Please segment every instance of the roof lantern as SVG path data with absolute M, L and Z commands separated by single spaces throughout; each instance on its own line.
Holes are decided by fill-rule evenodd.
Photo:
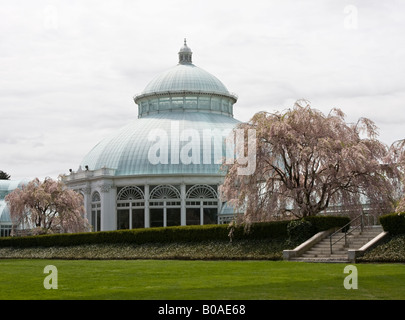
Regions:
M 202 112 L 217 113 L 233 117 L 233 105 L 237 100 L 237 96 L 229 92 L 225 85 L 216 77 L 203 69 L 198 67 L 192 63 L 192 52 L 187 43 L 188 40 L 184 39 L 184 44 L 180 49 L 178 53 L 179 57 L 179 63 L 153 78 L 141 93 L 134 96 L 134 101 L 138 106 L 138 118 L 157 113 L 166 113 L 175 111 L 190 112 Z
M 185 37 L 183 47 L 181 48 L 178 54 L 179 54 L 179 64 L 192 64 L 192 53 L 191 49 L 187 46 L 187 42 Z

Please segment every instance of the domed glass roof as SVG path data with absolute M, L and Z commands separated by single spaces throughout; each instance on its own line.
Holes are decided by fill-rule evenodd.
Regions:
M 141 95 L 169 92 L 179 92 L 186 91 L 199 92 L 216 93 L 222 95 L 230 95 L 229 91 L 221 81 L 206 71 L 192 64 L 178 64 L 154 78 L 145 88 Z
M 164 72 L 150 82 L 142 93 L 133 99 L 138 105 L 138 119 L 134 120 L 122 129 L 103 140 L 98 144 L 86 155 L 81 164 L 81 168 L 85 168 L 89 170 L 114 169 L 114 176 L 169 175 L 224 175 L 220 170 L 222 160 L 226 155 L 226 147 L 225 139 L 240 121 L 233 118 L 233 105 L 237 100 L 216 77 L 192 64 L 192 52 L 184 41 L 184 46 L 179 49 L 179 64 Z
M 179 63 L 175 66 L 157 76 L 145 87 L 144 91 L 134 97 L 134 101 L 138 106 L 138 116 L 141 117 L 156 113 L 171 111 L 198 112 L 200 111 L 218 113 L 233 117 L 233 105 L 237 100 L 237 96 L 229 92 L 223 83 L 217 78 L 208 72 L 192 64 L 192 52 L 185 41 L 183 46 L 178 53 L 179 57 Z
M 199 93 L 203 92 L 208 93 L 215 93 L 227 96 L 230 94 L 228 90 L 222 82 L 214 76 L 206 71 L 192 64 L 192 51 L 187 45 L 186 39 L 184 39 L 184 44 L 180 49 L 178 54 L 179 56 L 179 64 L 173 67 L 154 78 L 146 87 L 140 95 L 144 95 L 164 93 L 171 92 L 171 93 L 188 91 Z
M 240 122 L 236 119 L 223 115 L 208 113 L 169 112 L 146 116 L 133 121 L 116 133 L 105 139 L 93 148 L 85 157 L 82 162 L 81 167 L 88 166 L 89 170 L 97 170 L 103 168 L 115 169 L 115 176 L 130 175 L 183 174 L 193 174 L 216 175 L 220 174 L 221 158 L 226 156 L 225 139 L 234 127 Z M 167 152 L 167 163 L 156 163 L 156 158 L 162 156 L 162 152 Z M 219 156 L 215 149 L 219 142 L 219 148 L 222 152 Z M 161 147 L 156 151 L 157 145 Z
M 229 91 L 221 81 L 208 72 L 192 64 L 192 51 L 187 45 L 186 39 L 184 39 L 184 45 L 180 48 L 179 55 L 179 63 L 175 66 L 164 72 L 156 77 L 149 83 L 141 94 L 142 95 L 166 92 L 172 92 L 186 91 L 201 92 L 214 93 L 226 95 L 229 95 Z

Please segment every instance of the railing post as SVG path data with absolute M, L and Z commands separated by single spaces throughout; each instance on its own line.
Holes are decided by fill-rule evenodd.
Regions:
M 329 236 L 330 240 L 330 254 L 332 254 L 332 236 L 333 234 Z
M 344 237 L 345 241 L 344 247 L 348 246 L 347 245 L 347 232 L 345 229 L 344 233 Z
M 333 251 L 333 244 L 337 243 L 339 241 L 344 237 L 345 241 L 345 246 L 347 246 L 347 234 L 351 232 L 345 231 L 343 231 L 346 227 L 350 226 L 352 223 L 360 218 L 361 218 L 360 226 L 361 230 L 362 233 L 363 229 L 363 224 L 364 226 L 363 216 L 364 212 L 362 210 L 362 214 L 353 219 L 348 223 L 344 226 L 333 233 L 329 236 L 330 240 L 330 252 L 332 255 Z M 344 236 L 340 237 L 338 240 L 333 243 L 332 242 L 333 235 L 337 234 L 340 230 L 344 232 Z M 357 226 L 351 231 L 358 228 L 358 226 Z

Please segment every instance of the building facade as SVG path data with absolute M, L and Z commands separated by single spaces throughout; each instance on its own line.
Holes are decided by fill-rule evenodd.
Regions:
M 65 183 L 71 188 L 83 194 L 88 219 L 95 231 L 185 225 L 225 223 L 233 217 L 232 210 L 221 202 L 218 191 L 226 173 L 221 170 L 222 157 L 232 155 L 230 134 L 239 122 L 233 118 L 233 106 L 237 100 L 237 96 L 229 91 L 221 81 L 211 74 L 192 63 L 192 52 L 185 41 L 178 54 L 178 64 L 155 77 L 134 100 L 138 107 L 138 117 L 117 132 L 98 143 L 84 158 L 77 171 L 71 170 L 64 178 Z

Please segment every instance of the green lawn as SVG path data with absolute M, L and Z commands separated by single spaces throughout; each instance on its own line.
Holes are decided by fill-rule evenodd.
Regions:
M 190 299 L 201 300 L 224 300 L 233 299 L 248 300 L 271 299 L 367 299 L 405 299 L 405 266 L 401 264 L 357 264 L 358 276 L 358 289 L 345 290 L 343 283 L 345 277 L 344 268 L 347 264 L 307 263 L 276 261 L 193 261 L 171 260 L 38 260 L 0 260 L 0 299 L 111 299 L 186 300 Z M 54 265 L 58 271 L 58 289 L 45 290 L 43 283 L 46 276 L 43 272 L 46 265 Z

